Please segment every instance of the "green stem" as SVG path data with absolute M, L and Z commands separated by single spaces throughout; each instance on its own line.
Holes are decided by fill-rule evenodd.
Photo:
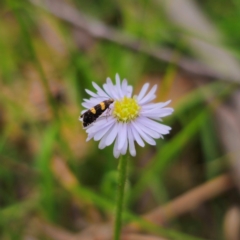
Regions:
M 114 240 L 118 240 L 120 239 L 122 220 L 122 216 L 124 197 L 124 189 L 126 181 L 127 171 L 127 157 L 121 156 L 119 162 L 118 169 L 119 173 L 118 182 L 117 204 L 116 208 L 116 212 L 114 228 Z

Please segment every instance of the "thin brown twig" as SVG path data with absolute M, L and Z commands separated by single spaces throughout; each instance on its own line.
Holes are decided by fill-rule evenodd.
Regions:
M 155 236 L 148 235 L 136 234 L 125 234 L 127 235 L 123 235 L 121 238 L 121 240 L 166 240 L 166 238 L 164 238 L 157 236 L 159 237 Z
M 215 115 L 219 137 L 223 147 L 226 152 L 229 153 L 228 156 L 232 176 L 238 188 L 239 191 L 240 188 L 240 164 L 239 160 L 240 152 L 239 145 L 240 147 L 240 133 L 239 118 L 237 115 L 237 111 L 238 111 L 235 107 L 231 107 L 225 104 L 226 105 L 221 105 L 220 107 L 215 110 Z M 235 94 L 237 93 L 236 91 Z
M 134 37 L 108 26 L 105 24 L 90 17 L 60 0 L 45 0 L 43 5 L 42 0 L 30 0 L 33 4 L 44 9 L 55 16 L 67 22 L 91 35 L 92 37 L 109 41 L 135 51 L 141 52 L 147 55 L 162 61 L 177 65 L 181 69 L 187 72 L 187 73 L 210 78 L 217 78 L 215 79 L 223 78 L 221 74 L 211 69 L 205 65 L 193 59 L 182 57 L 176 58 L 174 51 L 164 48 L 165 49 L 153 45 L 138 39 Z M 233 79 L 231 80 L 235 82 L 237 80 Z
M 50 237 L 54 240 L 98 240 L 109 240 L 112 238 L 111 233 L 112 233 L 111 226 L 110 224 L 104 224 L 94 225 L 89 227 L 77 234 L 68 231 L 52 224 L 39 219 L 34 219 L 33 223 L 36 228 L 43 234 L 48 237 Z M 147 235 L 132 233 L 125 233 L 127 234 L 122 234 L 121 239 L 122 240 L 166 240 L 166 238 L 164 238 L 157 236 Z
M 163 206 L 157 208 L 153 210 L 148 213 L 143 215 L 143 218 L 153 223 L 162 225 L 168 222 L 172 219 L 178 217 L 183 214 L 191 211 L 195 209 L 208 200 L 212 199 L 217 196 L 233 188 L 234 187 L 234 183 L 230 175 L 231 174 L 224 174 L 208 182 L 203 184 L 184 194 Z

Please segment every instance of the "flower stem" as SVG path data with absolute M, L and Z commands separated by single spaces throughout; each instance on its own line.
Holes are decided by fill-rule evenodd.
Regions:
M 116 212 L 114 228 L 114 240 L 118 240 L 120 239 L 122 220 L 122 216 L 124 197 L 124 189 L 126 181 L 127 171 L 127 161 L 128 157 L 121 156 L 119 161 L 118 170 L 119 174 L 118 179 L 118 186 L 117 201 Z

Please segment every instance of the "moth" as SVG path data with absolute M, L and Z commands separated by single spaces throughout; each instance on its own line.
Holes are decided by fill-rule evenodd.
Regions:
M 105 112 L 114 101 L 114 99 L 110 99 L 103 101 L 91 108 L 85 112 L 80 116 L 80 120 L 81 118 L 83 122 L 83 127 L 86 127 L 91 124 Z

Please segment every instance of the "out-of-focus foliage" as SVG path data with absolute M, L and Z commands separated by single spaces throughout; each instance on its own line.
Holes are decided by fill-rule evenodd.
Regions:
M 142 221 L 140 215 L 167 203 L 182 194 L 215 177 L 228 172 L 230 154 L 222 144 L 220 131 L 216 119 L 216 111 L 238 91 L 237 71 L 232 75 L 219 71 L 211 65 L 206 68 L 207 63 L 194 49 L 191 41 L 187 40 L 191 33 L 177 24 L 171 16 L 173 9 L 164 7 L 164 1 L 159 0 L 147 1 L 79 1 L 47 0 L 49 5 L 41 6 L 46 1 L 29 1 L 7 0 L 0 3 L 0 209 L 0 239 L 75 239 L 93 226 L 101 228 L 102 224 L 109 224 L 114 215 L 117 167 L 118 161 L 112 156 L 112 146 L 100 151 L 95 141 L 85 142 L 86 134 L 78 120 L 79 115 L 82 110 L 81 102 L 83 98 L 88 98 L 85 88 L 93 90 L 92 81 L 103 84 L 107 76 L 114 79 L 116 73 L 125 78 L 133 85 L 137 93 L 143 83 L 159 84 L 157 101 L 173 100 L 171 106 L 176 109 L 172 116 L 164 119 L 164 123 L 172 126 L 171 134 L 164 139 L 157 140 L 157 146 L 137 147 L 137 156 L 129 161 L 129 180 L 127 184 L 126 223 L 134 220 L 149 234 L 163 236 L 167 239 L 201 239 L 224 239 L 224 233 L 228 234 L 231 229 L 224 230 L 223 223 L 227 212 L 232 205 L 239 200 L 237 190 L 222 194 L 196 206 L 195 210 L 184 212 L 168 223 L 168 229 Z M 227 57 L 238 66 L 239 62 L 239 41 L 240 5 L 237 0 L 231 1 L 195 1 L 197 9 L 219 34 L 218 48 L 227 50 Z M 68 22 L 64 16 L 73 17 L 68 11 L 61 11 L 57 8 L 62 2 L 86 17 L 86 22 L 96 28 L 94 33 L 78 26 L 84 22 Z M 97 36 L 97 32 L 102 30 L 94 23 L 101 23 L 117 31 L 107 32 L 105 37 Z M 185 57 L 198 66 L 198 75 L 194 74 L 183 63 Z M 102 232 L 102 239 L 110 239 L 111 227 L 107 225 L 107 237 Z M 206 78 L 206 72 L 209 68 L 217 77 Z M 166 52 L 168 61 L 160 60 L 159 55 L 163 56 Z M 124 42 L 126 36 L 135 46 Z M 200 36 L 194 36 L 199 40 L 204 41 Z M 228 134 L 225 140 L 232 139 Z M 189 11 L 189 16 L 194 20 Z

